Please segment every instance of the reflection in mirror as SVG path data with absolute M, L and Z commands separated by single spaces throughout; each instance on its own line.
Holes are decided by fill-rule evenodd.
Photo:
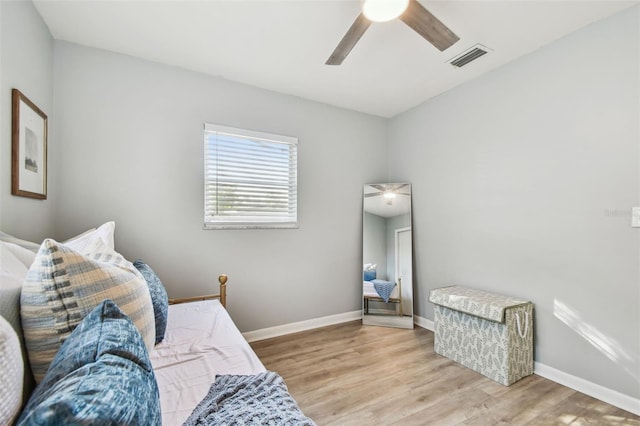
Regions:
M 363 214 L 363 324 L 408 328 L 413 328 L 412 234 L 411 223 L 411 185 L 407 183 L 385 183 L 364 185 Z

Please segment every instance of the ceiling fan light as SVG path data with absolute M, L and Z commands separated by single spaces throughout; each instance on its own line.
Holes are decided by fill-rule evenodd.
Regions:
M 384 22 L 389 21 L 398 17 L 406 10 L 409 4 L 409 0 L 363 0 L 362 7 L 362 11 L 365 17 L 371 21 L 376 22 Z
M 383 197 L 388 200 L 392 200 L 392 199 L 396 198 L 396 194 L 394 192 L 388 191 L 386 191 L 383 193 Z

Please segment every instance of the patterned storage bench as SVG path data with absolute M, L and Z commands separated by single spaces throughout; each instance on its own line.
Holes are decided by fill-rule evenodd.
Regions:
M 533 303 L 483 291 L 456 286 L 432 289 L 429 300 L 435 304 L 435 352 L 447 357 L 500 383 L 507 386 L 526 376 L 533 374 Z

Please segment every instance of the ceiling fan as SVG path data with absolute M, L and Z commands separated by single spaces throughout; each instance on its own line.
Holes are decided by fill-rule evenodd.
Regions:
M 369 184 L 368 186 L 372 187 L 380 192 L 368 193 L 364 194 L 364 198 L 383 196 L 387 204 L 391 205 L 394 199 L 398 195 L 410 195 L 412 194 L 405 192 L 400 191 L 410 184 Z
M 340 65 L 371 24 L 373 22 L 383 22 L 398 18 L 406 24 L 441 51 L 445 50 L 458 41 L 459 37 L 455 34 L 416 0 L 362 0 L 362 11 L 351 26 L 327 61 L 325 65 Z

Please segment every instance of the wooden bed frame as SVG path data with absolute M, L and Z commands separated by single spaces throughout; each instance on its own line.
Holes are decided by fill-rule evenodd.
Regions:
M 182 298 L 169 299 L 168 302 L 170 304 L 176 304 L 187 303 L 197 301 L 219 299 L 222 306 L 226 308 L 226 287 L 228 279 L 228 275 L 223 274 L 218 277 L 219 285 L 220 290 L 218 294 L 213 294 L 207 295 Z

